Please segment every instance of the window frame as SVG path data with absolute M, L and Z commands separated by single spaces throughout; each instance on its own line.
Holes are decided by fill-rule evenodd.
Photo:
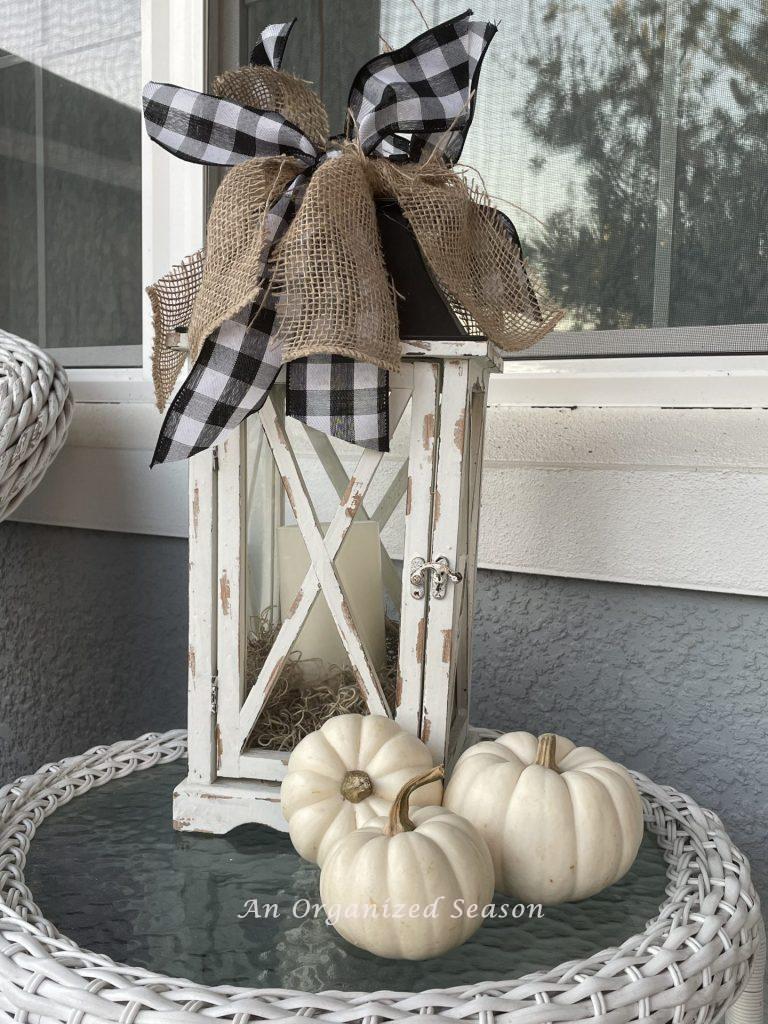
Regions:
M 149 301 L 144 296 L 141 368 L 73 368 L 68 371 L 77 408 L 69 442 L 48 477 L 14 517 L 19 521 L 179 537 L 186 536 L 187 464 L 173 464 L 151 474 L 147 466 L 162 417 L 155 406 L 151 372 L 152 325 Z M 768 355 L 668 356 L 507 360 L 503 373 L 492 376 L 489 404 L 512 424 L 521 407 L 639 407 L 666 412 L 671 409 L 756 409 L 768 407 Z M 142 135 L 142 277 L 145 286 L 202 245 L 206 204 L 206 176 L 200 167 L 173 158 Z M 142 78 L 178 82 L 197 89 L 205 89 L 211 49 L 207 0 L 141 0 Z M 222 0 L 222 7 L 233 11 L 237 0 Z
M 152 143 L 142 127 L 142 285 L 144 289 L 176 263 L 202 246 L 205 220 L 205 176 L 199 166 L 176 159 Z M 194 89 L 205 90 L 207 62 L 206 0 L 141 0 L 141 60 L 142 80 L 176 81 Z M 75 402 L 137 402 L 155 405 L 151 374 L 152 322 L 150 302 L 144 291 L 142 311 L 142 367 L 72 367 L 67 369 Z
M 505 361 L 503 374 L 493 374 L 490 391 L 490 404 L 539 407 L 648 407 L 662 409 L 744 409 L 768 407 L 768 355 L 735 355 L 708 355 L 599 357 L 535 360 L 516 359 Z
M 187 465 L 179 463 L 152 474 L 148 466 L 163 414 L 156 408 L 151 370 L 152 320 L 150 302 L 145 292 L 142 306 L 141 367 L 67 368 L 75 406 L 68 442 L 43 481 L 11 518 L 20 522 L 179 537 L 187 536 Z M 200 167 L 174 158 L 150 142 L 142 127 L 142 282 L 143 288 L 203 244 L 205 217 L 205 176 Z M 141 50 L 142 80 L 174 81 L 203 91 L 207 73 L 207 0 L 141 0 Z
M 601 356 L 560 359 L 508 359 L 503 375 L 495 375 L 493 393 L 505 404 L 659 405 L 686 408 L 706 404 L 715 407 L 753 407 L 765 404 L 763 387 L 768 376 L 768 355 L 737 355 Z M 199 166 L 175 159 L 157 146 L 142 131 L 142 277 L 145 286 L 203 243 L 206 203 L 206 177 Z M 196 89 L 205 90 L 212 41 L 207 0 L 141 0 L 142 80 L 176 81 Z M 76 402 L 103 402 L 155 403 L 151 377 L 152 330 L 150 305 L 146 293 L 143 297 L 142 367 L 69 368 L 68 373 Z M 736 330 L 765 330 L 763 325 L 736 325 L 723 328 L 724 346 Z M 690 329 L 652 327 L 640 331 L 690 333 Z M 224 0 L 225 15 L 232 18 L 237 0 Z

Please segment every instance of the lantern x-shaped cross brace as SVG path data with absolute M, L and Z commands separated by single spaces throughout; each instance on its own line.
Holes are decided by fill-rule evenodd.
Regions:
M 342 500 L 349 485 L 349 476 L 328 435 L 308 427 L 307 436 L 319 459 L 325 473 L 340 500 Z M 363 505 L 360 506 L 357 516 L 360 521 L 375 521 L 382 531 L 406 491 L 408 475 L 408 459 L 404 460 L 372 514 L 368 515 Z M 384 586 L 394 606 L 399 609 L 401 598 L 402 576 L 395 566 L 382 540 L 381 547 L 382 573 Z
M 318 595 L 322 592 L 346 650 L 359 685 L 371 712 L 391 716 L 377 673 L 360 638 L 333 560 L 339 551 L 384 454 L 367 448 L 361 455 L 324 537 L 296 459 L 273 400 L 269 396 L 259 414 L 261 423 L 310 558 L 310 567 L 291 607 L 287 610 L 279 631 L 256 681 L 242 707 L 240 715 L 240 744 L 246 744 L 255 723 L 279 677 L 283 666 Z M 396 427 L 408 402 L 408 393 L 393 391 L 390 414 L 392 432 Z

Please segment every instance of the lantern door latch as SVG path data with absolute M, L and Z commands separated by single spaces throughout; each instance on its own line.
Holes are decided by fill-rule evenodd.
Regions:
M 444 556 L 438 556 L 431 562 L 427 562 L 423 557 L 416 557 L 412 559 L 410 567 L 410 576 L 411 596 L 416 599 L 423 599 L 425 595 L 425 585 L 426 577 L 431 574 L 430 594 L 433 598 L 440 599 L 445 597 L 448 581 L 456 583 L 461 582 L 463 577 L 461 573 L 451 569 L 448 559 Z

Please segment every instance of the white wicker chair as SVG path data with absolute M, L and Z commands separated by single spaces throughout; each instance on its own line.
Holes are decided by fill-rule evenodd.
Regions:
M 34 345 L 5 331 L 0 331 L 0 522 L 9 516 L 37 485 L 66 440 L 73 409 L 66 373 L 52 357 Z
M 5 1024 L 207 1024 L 214 1020 L 236 1024 L 299 1024 L 309 1018 L 324 1024 L 416 1024 L 427 1016 L 430 1024 L 472 1021 L 481 1024 L 669 1024 L 709 1024 L 725 1012 L 729 1024 L 762 1024 L 762 980 L 766 939 L 748 862 L 730 841 L 717 817 L 680 793 L 635 774 L 643 796 L 647 827 L 655 834 L 668 862 L 667 898 L 644 932 L 630 937 L 619 947 L 599 951 L 584 961 L 572 962 L 518 979 L 418 992 L 310 992 L 203 985 L 116 963 L 106 956 L 80 949 L 43 916 L 23 878 L 29 846 L 40 823 L 60 805 L 118 777 L 181 757 L 186 749 L 186 733 L 172 732 L 99 748 L 49 766 L 0 790 L 0 1023 Z

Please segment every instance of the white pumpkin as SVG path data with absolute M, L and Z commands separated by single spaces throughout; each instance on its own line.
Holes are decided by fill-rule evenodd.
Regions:
M 331 718 L 318 730 L 303 738 L 290 755 L 287 773 L 280 788 L 283 814 L 288 824 L 290 837 L 297 852 L 307 860 L 320 864 L 336 841 L 378 816 L 387 814 L 401 787 L 412 778 L 433 766 L 433 758 L 425 744 L 415 736 L 402 730 L 391 718 L 375 715 L 346 714 Z M 417 794 L 416 803 L 440 804 L 443 784 L 437 781 Z
M 441 766 L 412 780 L 401 789 L 387 818 L 378 818 L 338 842 L 329 853 L 321 869 L 320 894 L 327 916 L 340 935 L 355 945 L 381 957 L 419 960 L 437 956 L 465 942 L 479 927 L 483 919 L 483 910 L 492 900 L 494 884 L 493 865 L 488 848 L 478 831 L 464 818 L 437 806 L 420 807 L 410 816 L 408 805 L 410 795 L 442 776 Z
M 583 899 L 598 892 L 621 878 L 634 862 L 643 834 L 643 811 L 638 789 L 627 770 L 590 747 L 577 747 L 568 739 L 550 734 L 537 738 L 527 732 L 515 732 L 469 747 L 459 759 L 445 793 L 445 806 L 469 819 L 486 839 L 494 862 L 497 889 L 526 902 L 550 905 Z

